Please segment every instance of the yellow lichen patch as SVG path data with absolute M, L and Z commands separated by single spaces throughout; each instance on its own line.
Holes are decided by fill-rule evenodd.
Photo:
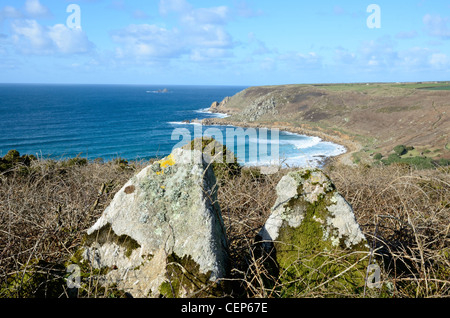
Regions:
M 175 161 L 172 154 L 170 155 L 164 159 L 159 162 L 161 167 L 164 168 L 168 168 L 166 167 L 173 166 L 175 163 Z
M 157 162 L 160 166 L 163 169 L 167 168 L 167 167 L 175 165 L 176 162 L 175 161 L 172 154 L 166 157 L 166 158 L 162 160 Z M 164 174 L 164 171 L 160 171 L 155 173 L 158 175 Z

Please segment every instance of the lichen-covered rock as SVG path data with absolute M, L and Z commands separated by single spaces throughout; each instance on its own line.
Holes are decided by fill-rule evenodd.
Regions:
M 357 293 L 364 287 L 369 250 L 366 239 L 361 230 L 356 220 L 351 206 L 338 192 L 328 177 L 320 170 L 304 169 L 290 173 L 282 178 L 277 186 L 278 197 L 271 214 L 258 236 L 257 240 L 266 260 L 265 265 L 282 287 L 282 295 L 288 297 L 301 296 L 302 292 L 314 288 L 324 288 L 332 294 L 333 290 L 346 291 L 352 294 Z
M 96 268 L 106 268 L 108 272 L 105 278 L 106 284 L 113 285 L 135 297 L 188 297 L 205 296 L 217 289 L 216 281 L 226 277 L 228 269 L 228 250 L 224 225 L 216 198 L 214 173 L 202 158 L 201 152 L 181 149 L 175 149 L 171 155 L 147 167 L 125 184 L 98 220 L 87 232 L 83 258 Z

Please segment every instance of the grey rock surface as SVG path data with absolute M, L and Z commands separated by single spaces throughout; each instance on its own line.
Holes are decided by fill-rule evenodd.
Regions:
M 105 280 L 110 284 L 116 284 L 118 288 L 136 297 L 160 297 L 164 284 L 172 290 L 171 296 L 184 297 L 196 292 L 194 287 L 180 280 L 176 282 L 168 271 L 168 266 L 176 260 L 184 260 L 178 267 L 191 266 L 190 273 L 195 269 L 195 274 L 212 282 L 225 277 L 228 269 L 228 249 L 226 235 L 220 210 L 216 198 L 216 186 L 214 173 L 207 163 L 203 160 L 201 152 L 175 148 L 171 155 L 147 167 L 127 182 L 114 198 L 103 214 L 87 232 L 89 245 L 85 249 L 84 258 L 97 268 L 110 268 Z
M 351 205 L 338 193 L 331 181 L 320 169 L 303 169 L 298 171 L 292 172 L 282 178 L 277 186 L 277 200 L 273 208 L 270 216 L 260 233 L 260 235 L 264 241 L 277 241 L 281 229 L 286 226 L 298 229 L 307 216 L 307 211 L 310 206 L 316 205 L 317 209 L 312 216 L 314 221 L 321 225 L 323 236 L 315 239 L 325 241 L 330 240 L 332 246 L 344 246 L 349 249 L 357 245 L 366 243 L 366 239 L 357 222 Z M 326 200 L 325 204 L 318 205 L 317 202 Z
M 256 238 L 258 248 L 258 254 L 264 256 L 266 268 L 277 283 L 281 285 L 282 294 L 289 297 L 301 297 L 302 291 L 326 286 L 328 292 L 339 291 L 343 286 L 350 293 L 358 294 L 360 289 L 364 287 L 366 270 L 368 265 L 370 250 L 365 237 L 355 217 L 352 207 L 338 192 L 329 178 L 320 169 L 303 169 L 291 172 L 282 178 L 276 188 L 278 196 L 270 216 Z

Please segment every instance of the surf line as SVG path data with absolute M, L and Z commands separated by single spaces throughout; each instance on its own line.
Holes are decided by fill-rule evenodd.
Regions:
M 221 121 L 215 121 L 214 118 L 223 118 L 222 116 L 228 114 L 216 114 L 204 109 L 195 112 L 213 114 L 217 116 L 200 119 L 187 120 L 180 122 L 171 122 L 168 124 L 177 125 L 189 125 L 194 128 L 194 139 L 206 137 L 213 138 L 236 154 L 240 164 L 244 166 L 282 166 L 291 167 L 298 166 L 300 167 L 323 166 L 328 159 L 339 156 L 347 152 L 346 147 L 331 141 L 326 141 L 318 136 L 308 135 L 287 129 L 282 130 L 277 127 L 270 128 L 243 124 L 229 123 Z M 192 141 L 192 132 L 186 128 L 177 128 L 172 135 L 172 140 L 179 140 L 181 135 L 183 139 L 173 148 L 181 147 Z M 203 126 L 207 128 L 203 132 Z M 285 136 L 292 136 L 295 138 L 290 138 Z M 267 152 L 270 146 L 270 154 Z
M 224 129 L 223 126 L 215 125 L 217 126 L 207 125 L 204 131 L 203 127 L 202 123 L 193 125 L 193 137 L 191 130 L 186 128 L 177 128 L 173 130 L 171 140 L 181 140 L 172 148 L 174 149 L 182 147 L 194 141 L 201 145 L 201 140 L 209 137 L 218 142 L 214 145 L 216 154 L 223 152 L 222 145 L 226 146 L 229 151 L 224 155 L 227 163 L 235 163 L 235 156 L 241 161 L 248 157 L 249 162 L 255 162 L 259 161 L 277 165 L 279 161 L 279 129 L 273 129 L 269 130 L 260 128 L 259 133 L 255 128 L 245 129 L 242 127 L 229 126 Z M 224 158 L 218 157 L 213 160 L 223 160 Z M 255 139 L 258 142 L 250 142 Z M 197 145 L 193 145 L 197 149 Z

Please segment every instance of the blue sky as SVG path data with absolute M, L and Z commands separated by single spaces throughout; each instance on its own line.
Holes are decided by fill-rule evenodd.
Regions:
M 450 1 L 432 0 L 337 0 L 304 1 L 294 0 L 143 0 L 0 0 L 0 83 L 53 83 L 214 85 L 269 85 L 303 83 L 378 82 L 449 80 L 450 60 Z M 71 15 L 77 11 L 66 12 L 70 4 L 76 4 L 80 10 L 79 19 Z M 370 4 L 377 4 L 380 15 L 374 18 L 375 11 L 366 11 Z M 369 28 L 368 20 L 380 23 L 379 27 Z

